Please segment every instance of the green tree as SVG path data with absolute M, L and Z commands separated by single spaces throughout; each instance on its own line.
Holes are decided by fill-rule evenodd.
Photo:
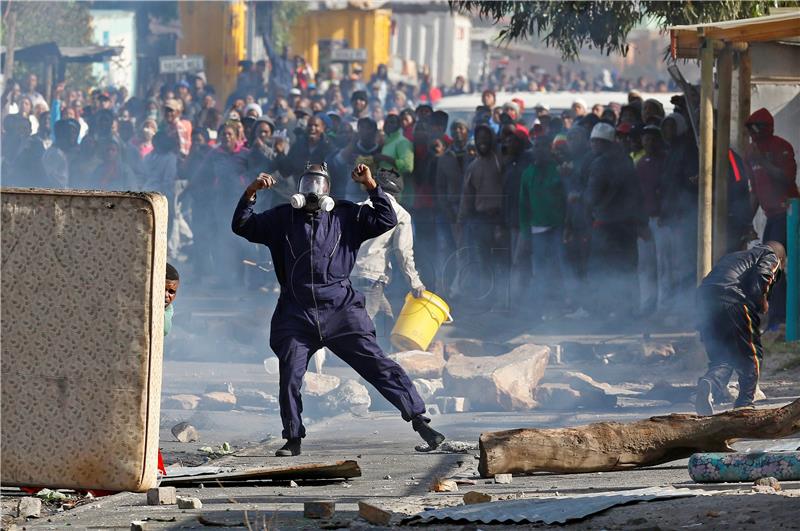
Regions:
M 26 1 L 2 1 L 3 20 L 2 29 L 4 47 L 8 45 L 9 28 L 7 26 L 8 20 L 15 20 L 14 45 L 16 49 L 46 42 L 55 42 L 60 46 L 80 46 L 92 44 L 91 18 L 88 3 L 72 1 L 66 2 Z M 81 86 L 92 85 L 91 68 L 86 65 L 70 64 L 67 69 L 66 74 L 68 82 Z M 37 65 L 16 64 L 14 77 L 19 78 L 28 70 L 37 71 Z M 8 17 L 13 12 L 17 17 Z
M 602 0 L 588 1 L 490 1 L 450 0 L 451 8 L 461 13 L 481 16 L 503 26 L 500 35 L 501 41 L 523 40 L 534 35 L 544 39 L 545 45 L 558 49 L 564 60 L 576 60 L 582 47 L 595 48 L 606 54 L 618 53 L 626 56 L 628 49 L 627 36 L 636 25 L 650 21 L 654 22 L 663 30 L 672 25 L 693 24 L 764 16 L 771 7 L 798 6 L 800 2 L 792 1 L 743 1 L 739 0 L 689 1 Z
M 291 2 L 285 1 L 276 5 L 272 13 L 272 28 L 273 32 L 272 36 L 274 45 L 276 50 L 282 50 L 283 46 L 290 44 L 290 34 L 292 25 L 295 19 L 307 11 L 307 6 L 305 2 Z

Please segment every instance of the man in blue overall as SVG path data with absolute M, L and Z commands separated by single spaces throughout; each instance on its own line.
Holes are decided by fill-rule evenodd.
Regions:
M 430 419 L 424 416 L 426 406 L 403 369 L 385 355 L 377 343 L 374 326 L 365 309 L 365 297 L 352 287 L 349 277 L 361 244 L 390 230 L 397 224 L 397 218 L 389 200 L 376 182 L 367 166 L 358 164 L 351 177 L 368 191 L 372 206 L 341 200 L 336 202 L 329 195 L 330 183 L 326 164 L 308 164 L 300 180 L 299 191 L 290 202 L 257 214 L 253 211 L 257 191 L 273 187 L 276 179 L 263 172 L 248 187 L 238 203 L 232 222 L 232 231 L 252 242 L 266 245 L 270 250 L 281 292 L 271 323 L 270 346 L 279 359 L 280 383 L 279 400 L 286 444 L 276 452 L 276 456 L 295 456 L 301 453 L 301 440 L 306 434 L 302 421 L 301 387 L 310 357 L 322 347 L 326 347 L 352 367 L 400 411 L 404 420 L 412 422 L 412 426 L 432 449 L 444 442 L 444 436 L 428 426 Z

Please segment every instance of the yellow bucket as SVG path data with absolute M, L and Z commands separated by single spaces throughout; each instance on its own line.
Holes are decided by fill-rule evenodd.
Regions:
M 404 305 L 391 332 L 390 339 L 393 345 L 400 350 L 426 350 L 442 324 L 452 322 L 449 306 L 442 298 L 429 291 L 424 291 L 423 297 L 415 298 L 410 292 L 406 296 Z

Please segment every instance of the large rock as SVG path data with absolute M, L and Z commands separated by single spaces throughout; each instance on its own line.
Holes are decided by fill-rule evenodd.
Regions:
M 365 386 L 354 380 L 347 380 L 334 390 L 324 396 L 322 403 L 320 405 L 321 410 L 326 413 L 332 415 L 349 412 L 360 416 L 367 415 L 371 402 L 368 390 Z
M 617 394 L 635 394 L 634 392 L 596 381 L 589 376 L 583 373 L 575 371 L 565 371 L 557 373 L 557 383 L 561 383 L 566 384 L 581 394 L 581 405 L 589 409 L 608 409 L 617 406 Z M 551 382 L 549 375 L 545 381 Z
M 218 411 L 223 411 L 232 410 L 237 404 L 236 396 L 231 393 L 220 391 L 215 392 L 205 393 L 202 397 L 199 407 L 200 409 Z
M 571 387 L 567 384 L 559 383 L 540 383 L 536 389 L 534 396 L 539 405 L 542 409 L 557 410 L 573 410 L 581 405 L 581 393 Z
M 180 442 L 185 443 L 199 441 L 200 439 L 199 433 L 195 427 L 185 422 L 181 422 L 172 427 L 171 432 L 176 439 Z
M 543 375 L 548 362 L 550 351 L 549 347 L 535 344 L 524 344 L 504 355 L 489 357 L 470 357 L 459 354 L 450 357 L 443 372 L 443 382 L 448 395 L 468 397 L 472 410 L 506 411 L 531 409 L 537 406 L 534 396 L 534 391 Z
M 341 379 L 332 375 L 327 375 L 309 372 L 306 372 L 303 384 L 302 393 L 304 397 L 321 397 L 329 393 L 341 385 Z
M 395 361 L 406 371 L 411 378 L 440 378 L 445 364 L 444 354 L 440 353 L 434 353 L 416 350 L 397 353 L 389 356 Z
M 162 409 L 193 410 L 197 408 L 201 400 L 199 396 L 188 394 L 179 394 L 166 397 L 162 400 Z
M 442 390 L 444 386 L 442 378 L 436 379 L 430 379 L 418 378 L 411 381 L 419 394 L 425 402 L 435 396 L 438 391 Z

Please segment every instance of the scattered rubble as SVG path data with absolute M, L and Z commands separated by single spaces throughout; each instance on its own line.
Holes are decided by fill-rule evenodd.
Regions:
M 238 406 L 247 407 L 252 407 L 264 409 L 276 410 L 278 407 L 278 400 L 275 396 L 260 390 L 252 389 L 241 389 L 235 393 Z
M 469 411 L 469 399 L 465 397 L 441 396 L 436 398 L 437 405 L 442 413 L 460 413 Z
M 158 487 L 156 488 L 152 488 L 147 491 L 147 505 L 174 505 L 177 503 L 175 487 Z
M 190 394 L 177 394 L 166 397 L 162 400 L 162 408 L 165 409 L 190 410 L 196 410 L 201 401 L 201 397 Z
M 200 441 L 200 437 L 196 428 L 186 422 L 181 422 L 172 427 L 171 432 L 177 441 L 184 443 Z
M 441 391 L 444 387 L 443 380 L 440 378 L 432 379 L 418 378 L 411 381 L 422 399 L 427 401 L 435 396 L 437 392 Z
M 145 521 L 133 521 L 130 525 L 130 531 L 150 531 L 155 529 L 155 526 Z
M 401 365 L 411 378 L 440 378 L 445 365 L 444 354 L 415 350 L 403 352 L 397 353 L 390 356 L 396 362 Z
M 341 385 L 341 379 L 332 375 L 327 375 L 315 373 L 307 372 L 304 377 L 303 387 L 301 391 L 304 397 L 321 397 L 329 393 Z
M 754 482 L 754 486 L 762 486 L 771 488 L 775 491 L 781 491 L 782 488 L 778 480 L 774 477 L 764 477 L 760 478 Z
M 475 491 L 469 491 L 463 495 L 463 500 L 466 505 L 470 505 L 495 501 L 495 497 L 489 494 L 484 493 Z
M 237 404 L 236 396 L 232 393 L 221 391 L 216 391 L 212 392 L 206 393 L 202 396 L 199 406 L 202 409 L 216 411 L 228 411 L 233 409 Z
M 223 382 L 221 383 L 208 383 L 205 389 L 205 393 L 219 392 L 231 394 L 236 394 L 234 386 L 231 382 Z
M 228 442 L 223 442 L 221 445 L 215 448 L 208 446 L 199 448 L 199 451 L 208 454 L 211 459 L 226 455 L 232 454 L 233 450 L 231 446 Z
M 533 409 L 537 404 L 533 396 L 535 388 L 543 376 L 549 357 L 549 347 L 525 343 L 504 355 L 491 357 L 487 356 L 472 357 L 456 354 L 450 357 L 443 373 L 444 387 L 450 395 L 467 397 L 474 410 L 505 411 Z
M 358 501 L 359 513 L 358 511 L 359 516 L 371 524 L 375 525 L 384 526 L 389 525 L 393 515 L 393 513 L 380 507 L 377 505 L 363 501 Z
M 455 492 L 459 490 L 458 485 L 456 481 L 452 479 L 445 479 L 437 478 L 431 486 L 431 492 Z
M 325 394 L 320 406 L 323 412 L 333 415 L 345 412 L 349 412 L 355 415 L 363 416 L 368 413 L 371 402 L 368 389 L 365 386 L 354 380 L 348 380 L 326 395 Z
M 543 383 L 536 387 L 534 397 L 539 406 L 544 409 L 561 410 L 573 410 L 580 406 L 582 401 L 580 392 L 574 389 L 567 384 L 563 383 Z
M 304 503 L 304 517 L 311 519 L 329 519 L 333 517 L 335 513 L 335 502 L 331 500 L 319 500 L 315 501 L 309 501 Z
M 513 480 L 513 478 L 512 474 L 502 473 L 504 474 L 495 474 L 494 477 L 494 482 L 497 484 L 511 484 Z
M 200 499 L 195 497 L 177 497 L 177 502 L 178 508 L 182 510 L 201 509 L 203 505 Z
M 23 518 L 37 518 L 40 516 L 42 507 L 42 500 L 35 497 L 24 497 L 18 502 L 17 511 L 18 517 Z

